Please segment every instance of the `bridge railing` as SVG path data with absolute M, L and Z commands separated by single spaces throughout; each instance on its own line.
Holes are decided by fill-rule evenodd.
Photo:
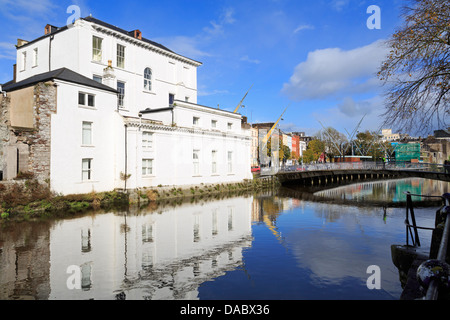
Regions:
M 272 174 L 280 172 L 312 171 L 342 170 L 351 170 L 355 169 L 364 170 L 416 170 L 430 172 L 445 173 L 450 174 L 450 164 L 448 165 L 424 163 L 398 162 L 392 161 L 388 162 L 376 161 L 378 162 L 370 161 L 368 162 L 346 162 L 324 163 L 319 163 L 288 166 L 282 166 L 278 168 L 271 167 L 267 168 L 261 168 L 261 173 L 266 174 Z

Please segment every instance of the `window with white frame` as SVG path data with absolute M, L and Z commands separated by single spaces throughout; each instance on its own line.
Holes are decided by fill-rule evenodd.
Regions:
M 193 150 L 193 174 L 194 176 L 198 176 L 200 173 L 199 168 L 200 164 L 199 162 L 200 154 L 200 150 Z
M 92 48 L 92 60 L 94 61 L 101 62 L 102 60 L 102 40 L 104 39 L 94 36 L 93 35 Z
M 211 120 L 211 128 L 217 128 L 217 120 Z
M 117 89 L 119 93 L 118 94 L 118 105 L 121 109 L 122 108 L 124 107 L 125 93 L 125 83 L 120 81 L 117 81 Z
M 216 174 L 217 172 L 217 150 L 212 150 L 212 174 Z
M 198 126 L 200 121 L 200 118 L 198 117 L 193 117 L 193 124 L 194 126 Z
M 144 89 L 148 91 L 152 91 L 152 71 L 151 69 L 147 67 L 144 71 Z
M 173 94 L 169 94 L 169 106 L 173 106 L 175 99 L 175 95 Z
M 148 176 L 153 174 L 153 159 L 143 159 L 142 162 L 142 175 L 144 176 Z
M 78 97 L 78 102 L 79 106 L 86 106 L 94 108 L 95 106 L 95 95 L 79 92 Z
M 82 159 L 82 181 L 90 181 L 92 177 L 92 159 Z
M 230 130 L 232 130 L 233 124 L 229 122 L 227 125 L 227 129 Z
M 92 122 L 88 122 L 84 121 L 83 123 L 82 121 L 82 145 L 88 146 L 92 145 Z
M 142 137 L 142 145 L 144 149 L 152 149 L 153 147 L 153 133 L 151 132 L 143 132 Z
M 24 71 L 26 68 L 26 63 L 27 53 L 25 50 L 23 53 L 22 51 L 21 60 L 21 71 Z
M 232 173 L 233 171 L 233 153 L 232 151 L 228 151 L 228 158 L 227 156 L 228 164 L 228 173 Z
M 125 68 L 125 46 L 118 44 L 117 45 L 117 67 L 121 68 Z
M 35 48 L 33 51 L 33 62 L 32 66 L 35 67 L 38 65 L 38 48 Z

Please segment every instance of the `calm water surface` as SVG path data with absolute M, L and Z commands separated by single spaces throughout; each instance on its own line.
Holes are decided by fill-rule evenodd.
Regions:
M 178 299 L 246 299 L 290 299 L 399 299 L 402 290 L 398 272 L 391 259 L 390 245 L 405 243 L 405 220 L 404 191 L 428 195 L 439 195 L 450 191 L 449 183 L 418 179 L 362 183 L 317 192 L 313 195 L 302 190 L 284 189 L 277 192 L 207 201 L 195 201 L 172 206 L 162 206 L 124 212 L 94 213 L 71 219 L 25 223 L 0 229 L 0 299 Z M 416 219 L 419 225 L 430 227 L 434 225 L 434 217 L 437 207 L 423 207 L 417 197 Z M 367 267 L 377 264 L 381 269 L 381 290 L 369 290 L 365 284 L 368 278 Z M 419 233 L 425 250 L 429 245 L 431 234 L 428 230 Z M 79 289 L 69 289 L 75 284 L 79 284 Z M 380 199 L 390 205 L 380 205 Z

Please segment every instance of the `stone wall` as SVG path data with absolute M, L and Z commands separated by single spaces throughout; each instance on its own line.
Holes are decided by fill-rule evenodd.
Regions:
M 27 173 L 31 173 L 38 181 L 42 182 L 49 181 L 50 176 L 51 120 L 51 115 L 56 112 L 56 102 L 57 90 L 52 81 L 35 85 L 33 92 L 33 115 L 28 115 L 33 118 L 33 128 L 24 128 L 12 127 L 10 119 L 15 106 L 11 104 L 11 100 L 9 96 L 14 94 L 14 92 L 8 93 L 8 97 L 2 99 L 0 103 L 0 167 L 4 170 L 3 178 L 8 180 L 15 179 L 18 171 L 22 174 Z

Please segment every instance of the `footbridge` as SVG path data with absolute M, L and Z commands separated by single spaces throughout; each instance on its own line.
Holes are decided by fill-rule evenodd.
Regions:
M 450 167 L 438 164 L 418 163 L 402 163 L 364 162 L 357 162 L 353 163 L 328 163 L 308 165 L 291 166 L 280 168 L 263 168 L 261 171 L 261 176 L 275 176 L 281 184 L 288 184 L 293 183 L 307 185 L 317 185 L 342 182 L 352 180 L 392 179 L 416 177 L 450 182 Z

